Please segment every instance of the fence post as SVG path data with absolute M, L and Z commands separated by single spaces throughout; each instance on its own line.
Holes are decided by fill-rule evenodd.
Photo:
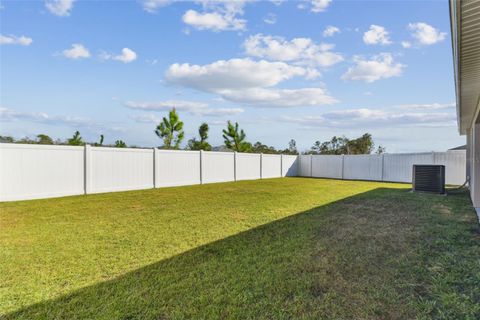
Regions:
M 384 158 L 385 156 L 382 152 L 382 156 L 381 154 L 382 157 L 381 168 L 381 181 L 384 181 Z
M 345 156 L 346 155 L 342 154 L 342 168 L 341 175 L 341 179 L 344 180 L 344 162 Z
M 281 154 L 280 157 L 280 177 L 283 177 L 283 154 Z
M 313 156 L 314 155 L 310 154 L 310 177 L 313 177 Z
M 260 153 L 260 179 L 264 178 L 263 177 L 263 153 Z
M 234 181 L 237 181 L 237 151 L 234 151 Z
M 157 163 L 159 159 L 159 152 L 158 148 L 154 147 L 153 150 L 153 173 L 154 177 L 153 180 L 154 184 L 153 187 L 158 189 L 159 181 L 157 181 L 157 172 L 158 168 L 157 167 Z
M 84 147 L 84 193 L 87 194 L 91 193 L 91 171 L 92 167 L 91 156 L 91 146 L 87 144 Z
M 200 184 L 203 184 L 203 150 L 201 150 L 199 151 L 199 155 L 200 171 L 199 169 L 200 173 Z

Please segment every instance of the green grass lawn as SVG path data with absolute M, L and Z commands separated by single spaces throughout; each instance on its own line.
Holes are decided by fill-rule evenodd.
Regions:
M 476 217 L 465 192 L 446 196 L 408 193 L 408 185 L 304 178 L 285 178 L 70 197 L 0 204 L 0 318 L 15 319 L 283 319 L 355 318 L 404 319 L 411 318 L 480 319 L 480 233 Z

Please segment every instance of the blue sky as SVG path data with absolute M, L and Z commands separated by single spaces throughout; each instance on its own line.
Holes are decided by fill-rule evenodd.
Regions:
M 295 1 L 209 1 L 187 2 L 158 0 L 136 1 L 2 1 L 0 12 L 0 134 L 21 137 L 45 133 L 55 138 L 65 139 L 78 129 L 87 141 L 95 141 L 102 132 L 109 144 L 120 138 L 130 144 L 148 147 L 162 144 L 152 131 L 171 106 L 176 107 L 185 123 L 186 141 L 196 135 L 198 126 L 204 121 L 210 124 L 210 141 L 213 146 L 222 144 L 221 132 L 227 120 L 238 121 L 251 142 L 258 141 L 284 149 L 290 139 L 295 139 L 300 150 L 308 149 L 316 140 L 324 141 L 335 135 L 355 137 L 367 132 L 372 134 L 376 143 L 385 146 L 388 152 L 444 150 L 465 143 L 456 128 L 454 88 L 448 6 L 448 1 Z

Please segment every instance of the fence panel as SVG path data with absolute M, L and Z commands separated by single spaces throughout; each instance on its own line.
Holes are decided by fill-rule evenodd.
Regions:
M 87 155 L 87 162 L 89 173 L 87 177 L 88 184 L 87 190 L 92 193 L 133 190 L 153 188 L 154 179 L 153 172 L 153 149 L 114 148 L 100 147 L 89 148 L 91 153 L 89 159 Z
M 382 181 L 382 155 L 344 155 L 344 160 L 343 179 L 359 180 L 363 180 Z
M 281 177 L 281 157 L 280 155 L 270 154 L 263 154 L 262 157 L 262 178 L 274 178 Z
M 16 144 L 0 144 L 0 201 L 24 200 L 84 194 L 84 147 Z
M 312 177 L 320 177 L 327 178 L 342 179 L 342 170 L 343 172 L 342 163 L 342 157 L 344 156 L 338 155 L 317 155 L 313 156 L 312 163 Z
M 298 172 L 299 176 L 306 177 L 310 177 L 312 176 L 311 163 L 312 156 L 310 155 L 299 155 L 298 158 L 298 165 L 299 169 Z
M 446 184 L 461 185 L 465 182 L 466 178 L 466 153 L 463 149 L 462 151 L 450 151 L 438 153 L 435 153 L 434 157 L 435 159 L 435 164 L 445 165 Z
M 422 153 L 400 154 L 384 154 L 384 174 L 383 179 L 384 181 L 399 182 L 412 182 L 412 168 L 414 164 L 434 164 L 434 158 L 433 153 Z
M 299 162 L 298 157 L 300 156 L 294 155 L 283 155 L 282 158 L 282 177 L 291 176 L 295 176 L 299 175 L 298 164 Z
M 203 183 L 210 183 L 221 182 L 234 181 L 234 152 L 202 152 L 203 157 L 202 160 L 202 167 Z
M 187 151 L 165 150 L 161 150 L 155 149 L 155 188 L 172 186 L 193 185 L 201 183 L 200 170 L 200 151 Z
M 260 179 L 260 154 L 237 153 L 236 164 L 236 180 L 249 180 Z

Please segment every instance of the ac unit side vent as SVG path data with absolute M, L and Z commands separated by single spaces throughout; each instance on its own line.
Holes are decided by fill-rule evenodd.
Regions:
M 445 194 L 445 166 L 441 165 L 413 165 L 413 173 L 412 175 L 413 179 L 412 183 L 414 192 L 428 192 L 440 194 Z

